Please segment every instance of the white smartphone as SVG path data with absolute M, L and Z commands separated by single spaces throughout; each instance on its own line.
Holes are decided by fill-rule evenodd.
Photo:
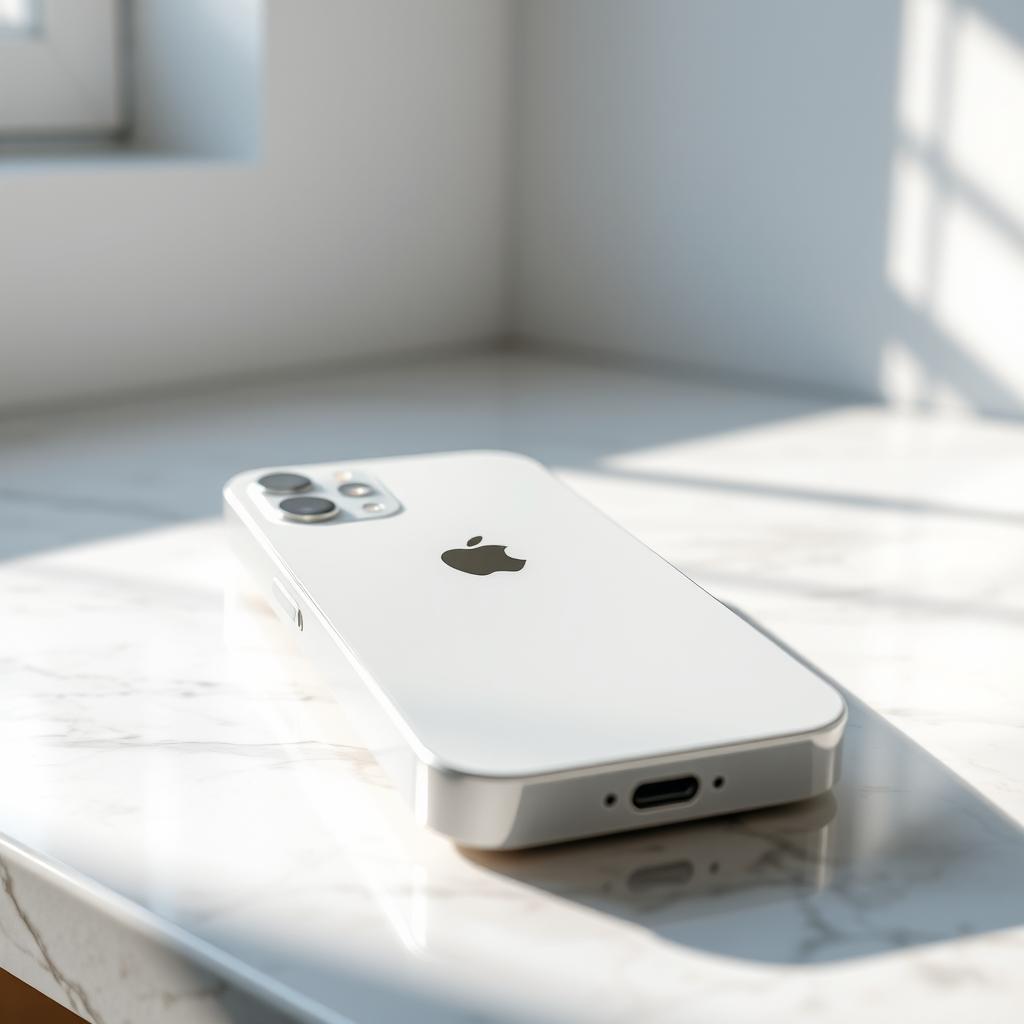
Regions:
M 487 849 L 518 848 L 733 812 L 809 798 L 830 789 L 837 776 L 846 709 L 839 693 L 529 458 L 509 452 L 469 451 L 252 470 L 235 475 L 224 487 L 224 509 L 236 549 L 260 588 L 331 683 L 365 734 L 366 742 L 423 823 L 468 846 Z

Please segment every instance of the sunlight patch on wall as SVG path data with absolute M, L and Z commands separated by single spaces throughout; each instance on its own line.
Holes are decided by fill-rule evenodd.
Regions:
M 886 268 L 890 287 L 916 327 L 884 347 L 878 373 L 883 394 L 895 403 L 934 406 L 966 401 L 970 406 L 1024 413 L 1024 116 L 1024 49 L 986 19 L 966 0 L 904 0 L 896 134 L 891 175 Z
M 9 34 L 24 34 L 32 31 L 36 28 L 37 8 L 36 0 L 0 0 L 0 35 Z
M 891 402 L 901 407 L 917 407 L 928 402 L 930 386 L 930 379 L 927 370 L 906 343 L 898 339 L 890 339 L 883 344 L 880 356 L 880 379 L 887 397 Z
M 946 382 L 936 378 L 911 347 L 903 339 L 893 338 L 884 341 L 880 354 L 880 380 L 883 392 L 890 403 L 898 408 L 941 410 L 945 412 L 966 412 L 970 407 L 964 397 Z
M 936 201 L 936 184 L 932 175 L 921 161 L 905 153 L 898 153 L 895 159 L 892 174 L 887 266 L 889 281 L 909 303 L 920 304 L 926 300 L 929 282 L 929 264 L 931 215 Z
M 1016 228 L 1024 229 L 1024 49 L 973 12 L 967 11 L 957 27 L 953 80 L 950 96 L 949 125 L 945 144 L 950 165 L 997 207 L 997 213 L 1012 219 Z
M 1024 396 L 1024 252 L 1019 245 L 974 209 L 970 203 L 955 198 L 947 205 L 932 311 L 937 324 L 951 336 L 960 340 L 976 359 L 1000 376 L 1004 384 L 1016 394 Z
M 943 61 L 943 41 L 949 17 L 949 8 L 945 0 L 906 0 L 903 10 L 902 27 L 902 47 L 900 56 L 898 110 L 900 128 L 907 137 L 918 142 L 928 142 L 933 136 L 935 127 L 939 120 Z

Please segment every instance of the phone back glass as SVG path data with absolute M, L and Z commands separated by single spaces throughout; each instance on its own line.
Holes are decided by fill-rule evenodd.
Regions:
M 255 509 L 251 493 L 258 471 L 235 478 L 230 487 L 307 602 L 318 606 L 360 670 L 384 694 L 420 742 L 442 766 L 478 775 L 529 775 L 768 739 L 822 729 L 843 715 L 842 701 L 834 690 L 531 460 L 508 452 L 470 452 L 337 463 L 339 467 L 368 470 L 398 498 L 404 511 L 387 519 L 307 525 L 277 522 Z M 517 570 L 478 575 L 449 565 L 493 545 L 526 564 Z M 501 555 L 492 549 L 467 565 L 487 568 L 486 559 Z

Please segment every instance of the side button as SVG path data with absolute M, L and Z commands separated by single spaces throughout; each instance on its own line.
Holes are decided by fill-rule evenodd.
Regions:
M 303 619 L 301 610 L 296 602 L 288 592 L 284 585 L 278 579 L 273 578 L 271 592 L 274 604 L 279 613 L 287 620 L 291 622 L 301 631 L 303 627 Z

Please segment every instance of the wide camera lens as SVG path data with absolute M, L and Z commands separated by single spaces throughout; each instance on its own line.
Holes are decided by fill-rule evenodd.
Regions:
M 276 472 L 265 475 L 258 480 L 258 484 L 266 490 L 275 493 L 297 493 L 308 489 L 311 485 L 310 479 L 304 475 L 286 472 Z
M 288 498 L 280 502 L 279 509 L 290 518 L 305 522 L 313 522 L 328 519 L 334 516 L 338 510 L 334 502 L 324 498 L 313 496 L 305 496 Z

